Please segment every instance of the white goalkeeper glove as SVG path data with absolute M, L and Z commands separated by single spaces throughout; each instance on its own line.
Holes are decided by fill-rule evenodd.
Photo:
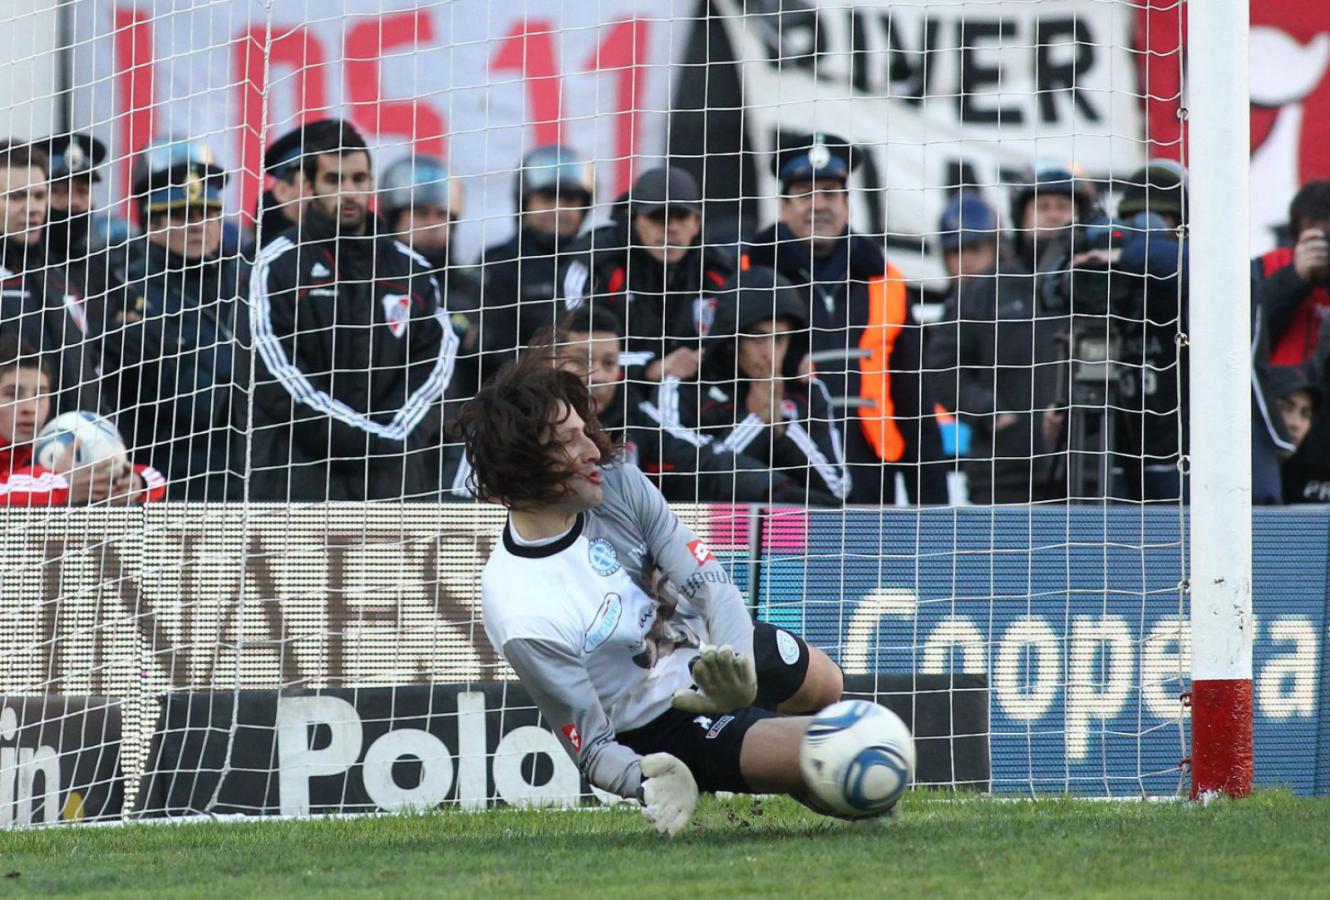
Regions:
M 645 817 L 661 835 L 671 838 L 686 826 L 694 811 L 698 800 L 698 791 L 694 777 L 681 760 L 667 753 L 656 753 L 643 757 L 640 764 L 643 777 L 642 788 L 643 812 Z
M 691 662 L 691 673 L 698 690 L 682 690 L 675 692 L 673 706 L 685 712 L 708 715 L 725 713 L 754 704 L 757 690 L 757 679 L 752 654 L 735 653 L 728 645 L 719 647 L 703 645 L 700 655 Z

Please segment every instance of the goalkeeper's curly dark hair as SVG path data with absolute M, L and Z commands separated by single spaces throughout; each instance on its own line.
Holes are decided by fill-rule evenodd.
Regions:
M 557 461 L 553 424 L 563 404 L 577 412 L 587 426 L 587 434 L 601 452 L 601 465 L 612 462 L 615 446 L 597 419 L 596 404 L 583 380 L 558 365 L 551 348 L 543 347 L 529 351 L 505 366 L 464 404 L 451 428 L 454 439 L 464 442 L 466 458 L 472 470 L 466 485 L 476 498 L 494 501 L 509 509 L 539 508 L 561 500 L 570 492 L 566 485 L 568 474 Z

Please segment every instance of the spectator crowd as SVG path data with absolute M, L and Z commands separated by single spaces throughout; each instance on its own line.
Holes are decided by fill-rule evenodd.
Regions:
M 860 153 L 837 135 L 811 133 L 783 141 L 768 163 L 780 187 L 777 221 L 725 244 L 703 241 L 707 203 L 689 170 L 668 164 L 642 172 L 598 226 L 592 162 L 568 146 L 541 146 L 514 163 L 515 233 L 468 264 L 450 253 L 464 195 L 444 160 L 413 154 L 378 172 L 369 145 L 349 122 L 324 118 L 280 136 L 264 152 L 265 194 L 251 235 L 223 213 L 228 174 L 204 141 L 159 138 L 134 155 L 130 183 L 137 231 L 110 241 L 94 227 L 93 188 L 107 159 L 104 145 L 85 133 L 0 143 L 0 504 L 128 503 L 154 499 L 284 501 L 469 499 L 468 468 L 450 424 L 458 404 L 519 354 L 537 352 L 585 377 L 604 425 L 672 500 L 836 504 L 949 503 L 963 490 L 974 503 L 1103 500 L 1176 502 L 1185 490 L 1187 272 L 1185 170 L 1152 160 L 1118 191 L 1116 208 L 1071 166 L 1038 166 L 1011 187 L 1006 227 L 976 191 L 956 189 L 936 234 L 951 286 L 939 316 L 916 320 L 918 292 L 892 263 L 884 236 L 856 232 L 849 201 Z M 1256 502 L 1330 501 L 1330 426 L 1319 415 L 1326 373 L 1321 324 L 1330 306 L 1330 183 L 1307 184 L 1291 204 L 1289 243 L 1252 263 Z M 31 445 L 51 416 L 79 409 L 114 421 L 129 450 L 128 460 L 36 466 Z

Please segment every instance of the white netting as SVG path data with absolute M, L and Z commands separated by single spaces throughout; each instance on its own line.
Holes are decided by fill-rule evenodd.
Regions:
M 914 720 L 927 782 L 1005 792 L 1172 793 L 1183 778 L 1186 647 L 1180 457 L 1185 451 L 1183 187 L 1164 160 L 1180 158 L 1181 4 L 1127 0 L 805 3 L 788 0 L 209 0 L 23 0 L 0 14 L 0 120 L 4 258 L 0 346 L 0 498 L 46 509 L 0 509 L 0 824 L 134 813 L 337 811 L 577 797 L 582 784 L 480 628 L 478 578 L 503 514 L 469 499 L 460 447 L 443 433 L 459 404 L 529 341 L 551 336 L 602 396 L 601 415 L 727 566 L 761 618 L 802 635 L 843 666 L 850 691 L 873 694 Z M 118 426 L 130 465 L 69 469 L 112 440 L 83 432 L 78 446 L 32 446 L 45 419 L 73 409 L 99 413 Z

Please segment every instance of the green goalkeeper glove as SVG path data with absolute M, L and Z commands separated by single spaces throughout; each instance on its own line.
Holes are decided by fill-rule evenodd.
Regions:
M 671 838 L 686 826 L 694 811 L 698 800 L 698 791 L 694 777 L 681 760 L 667 753 L 655 753 L 642 758 L 640 765 L 643 778 L 641 796 L 644 816 L 662 836 Z
M 673 706 L 685 712 L 708 715 L 726 713 L 752 704 L 756 698 L 757 682 L 754 662 L 751 655 L 736 653 L 728 646 L 718 647 L 703 645 L 700 655 L 691 662 L 691 673 L 698 690 L 682 690 L 675 692 Z

